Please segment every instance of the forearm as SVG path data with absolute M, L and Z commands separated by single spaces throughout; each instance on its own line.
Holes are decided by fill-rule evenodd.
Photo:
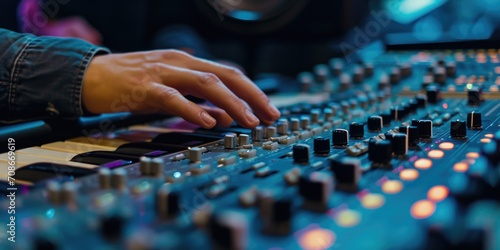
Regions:
M 0 120 L 5 121 L 39 118 L 54 116 L 64 118 L 77 118 L 83 114 L 81 102 L 82 81 L 88 65 L 93 57 L 98 53 L 108 53 L 107 50 L 78 39 L 66 39 L 47 37 L 39 37 L 28 35 L 23 35 L 0 29 L 0 79 Z

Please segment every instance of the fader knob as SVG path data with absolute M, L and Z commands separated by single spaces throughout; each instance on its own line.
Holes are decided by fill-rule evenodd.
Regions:
M 433 133 L 432 126 L 433 128 L 433 122 L 430 120 L 419 120 L 417 123 L 417 125 L 419 133 L 419 137 L 422 138 L 431 138 Z
M 165 219 L 171 218 L 179 213 L 180 201 L 180 196 L 179 192 L 175 191 L 168 185 L 163 184 L 158 190 L 156 196 L 156 206 L 157 212 L 160 218 Z
M 428 86 L 426 90 L 427 101 L 430 103 L 434 104 L 438 103 L 441 99 L 441 94 L 439 88 L 436 86 L 431 86 L 433 85 L 429 86 Z
M 397 133 L 393 135 L 391 139 L 392 147 L 393 151 L 395 155 L 406 155 L 408 150 L 408 142 L 407 138 L 408 138 L 406 134 L 398 133 Z
M 419 131 L 418 127 L 414 126 L 400 126 L 399 128 L 399 132 L 407 135 L 408 143 L 410 145 L 417 145 L 419 142 Z
M 367 122 L 368 130 L 372 132 L 377 132 L 381 131 L 383 124 L 383 118 L 380 116 L 372 116 L 368 118 Z
M 482 94 L 480 90 L 476 87 L 469 89 L 467 94 L 468 98 L 468 105 L 471 106 L 478 106 L 481 104 L 482 100 Z
M 214 244 L 213 249 L 224 249 L 241 250 L 248 249 L 248 229 L 249 231 L 248 221 L 244 214 L 240 212 L 236 211 L 230 211 L 226 210 L 221 212 L 216 212 L 210 217 L 208 225 L 208 230 L 213 243 Z
M 466 137 L 466 123 L 463 121 L 457 120 L 455 121 L 451 121 L 450 126 L 450 136 L 454 138 L 461 138 Z
M 343 190 L 352 191 L 357 191 L 358 187 L 358 183 L 361 177 L 362 170 L 361 167 L 361 163 L 359 159 L 348 157 L 343 157 L 339 159 L 331 159 L 330 164 L 330 168 L 334 175 L 336 182 L 338 188 Z
M 349 133 L 351 137 L 356 138 L 363 138 L 364 136 L 364 123 L 352 122 L 349 127 Z
M 318 171 L 301 176 L 299 180 L 299 191 L 300 195 L 304 198 L 304 208 L 315 211 L 322 212 L 327 209 L 328 201 L 330 195 L 333 191 L 334 187 L 334 183 L 333 178 L 329 175 L 323 172 L 316 172 Z
M 314 152 L 317 154 L 328 154 L 330 151 L 330 141 L 328 138 L 318 137 L 314 139 Z
M 343 147 L 348 145 L 349 141 L 349 134 L 347 130 L 343 129 L 336 129 L 332 132 L 332 136 L 333 146 L 339 147 Z
M 392 157 L 392 145 L 390 141 L 384 140 L 380 140 L 372 143 L 369 143 L 369 149 L 368 151 L 369 155 L 369 159 L 371 159 L 372 160 L 374 164 L 380 165 L 384 165 L 385 166 L 390 164 Z
M 471 129 L 480 129 L 482 128 L 482 124 L 481 113 L 478 113 L 473 111 L 467 114 L 467 127 Z
M 309 145 L 303 144 L 298 144 L 293 146 L 293 156 L 294 162 L 301 163 L 308 163 L 309 161 L 310 148 Z

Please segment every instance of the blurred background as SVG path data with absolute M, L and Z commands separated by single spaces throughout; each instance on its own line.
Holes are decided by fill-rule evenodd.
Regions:
M 250 76 L 255 77 L 265 73 L 274 73 L 285 76 L 295 76 L 298 72 L 309 69 L 315 64 L 325 62 L 332 57 L 345 57 L 356 51 L 377 43 L 384 47 L 411 49 L 416 48 L 452 48 L 496 45 L 499 37 L 500 11 L 500 0 L 281 0 L 115 0 L 2 0 L 0 4 L 0 27 L 23 32 L 30 32 L 40 35 L 76 36 L 108 47 L 117 52 L 123 52 L 149 49 L 172 48 L 182 49 L 197 56 L 217 60 L 226 60 L 241 66 Z

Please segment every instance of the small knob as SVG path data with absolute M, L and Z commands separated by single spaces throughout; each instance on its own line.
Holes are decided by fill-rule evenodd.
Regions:
M 300 129 L 299 123 L 300 125 L 299 119 L 295 118 L 291 118 L 290 121 L 290 127 L 291 131 L 299 131 Z
M 406 134 L 396 133 L 398 134 L 394 134 L 391 139 L 392 148 L 395 155 L 407 155 L 408 147 L 408 142 L 407 138 L 408 138 Z
M 309 161 L 309 157 L 310 149 L 309 145 L 303 144 L 298 144 L 293 146 L 293 156 L 294 162 L 301 163 L 308 163 Z
M 385 126 L 389 126 L 392 120 L 392 116 L 391 113 L 387 112 L 380 114 L 380 117 L 382 117 L 383 125 Z
M 343 129 L 336 129 L 332 132 L 332 136 L 333 146 L 340 147 L 344 147 L 348 145 L 349 141 L 349 134 L 347 130 Z
M 469 89 L 467 94 L 468 98 L 468 105 L 471 106 L 478 106 L 481 104 L 482 100 L 482 94 L 479 88 L 475 87 L 471 89 Z
M 427 96 L 422 94 L 420 94 L 416 96 L 415 99 L 419 108 L 425 108 L 427 104 Z
M 304 130 L 308 128 L 310 125 L 310 118 L 307 116 L 301 116 L 300 119 L 300 128 Z
M 226 134 L 224 138 L 224 148 L 227 149 L 235 149 L 236 147 L 236 135 L 234 134 Z
M 241 146 L 249 144 L 249 135 L 245 134 L 240 134 L 238 137 L 238 144 Z
M 408 143 L 410 145 L 417 145 L 419 142 L 419 131 L 418 127 L 414 126 L 400 126 L 399 128 L 399 132 L 407 135 Z
M 201 162 L 202 160 L 202 156 L 203 149 L 198 147 L 193 147 L 188 150 L 188 158 L 190 162 Z
M 379 140 L 371 143 L 369 143 L 369 150 L 368 148 L 369 157 L 373 162 L 373 163 L 377 165 L 381 165 L 385 166 L 390 165 L 392 157 L 392 145 L 390 141 L 386 140 Z
M 142 175 L 144 176 L 148 176 L 150 173 L 150 169 L 152 158 L 143 156 L 143 157 L 140 158 L 140 162 L 139 169 Z
M 358 66 L 354 68 L 353 79 L 355 83 L 361 83 L 363 81 L 364 75 L 364 69 L 362 67 Z
M 456 66 L 455 62 L 450 62 L 446 63 L 446 72 L 448 76 L 453 77 L 456 75 Z
M 481 113 L 478 113 L 474 111 L 467 114 L 467 127 L 471 129 L 480 129 L 482 128 L 482 124 Z
M 466 123 L 463 121 L 457 120 L 455 121 L 451 121 L 450 126 L 450 136 L 453 138 L 462 138 L 466 137 Z
M 298 75 L 298 80 L 301 85 L 301 88 L 302 92 L 306 92 L 306 93 L 310 92 L 314 81 L 314 77 L 313 77 L 312 73 L 308 72 L 303 72 Z
M 316 123 L 318 123 L 321 111 L 318 109 L 314 109 L 312 110 L 311 111 L 310 118 L 311 122 L 315 124 Z
M 150 164 L 150 175 L 154 177 L 162 177 L 163 175 L 164 167 L 165 163 L 163 158 L 153 158 Z
M 417 125 L 419 133 L 419 137 L 422 138 L 432 138 L 433 130 L 432 131 L 433 123 L 431 120 L 419 120 L 417 123 Z
M 321 83 L 323 83 L 327 81 L 329 76 L 329 71 L 330 71 L 327 65 L 321 64 L 317 65 L 316 65 L 313 70 L 315 75 L 315 78 L 316 82 Z
M 392 84 L 394 84 L 399 82 L 401 77 L 401 70 L 397 67 L 396 67 L 392 68 L 389 78 L 390 78 L 391 85 Z
M 127 220 L 124 215 L 123 215 L 119 213 L 117 214 L 107 215 L 103 216 L 100 220 L 100 232 L 106 240 L 113 242 L 120 240 L 122 238 L 123 232 L 126 227 L 125 223 L 126 225 Z
M 334 188 L 334 182 L 331 176 L 324 172 L 314 172 L 301 176 L 299 180 L 299 191 L 300 195 L 304 198 L 304 208 L 315 211 L 320 212 L 326 211 L 328 204 L 328 200 Z
M 248 221 L 244 214 L 237 211 L 233 211 L 228 210 L 220 212 L 216 212 L 210 217 L 208 225 L 208 230 L 213 243 L 213 249 L 230 249 L 239 250 L 248 249 L 248 234 L 249 228 Z
M 260 126 L 257 127 L 252 130 L 252 140 L 255 141 L 262 141 L 263 139 L 264 133 L 262 132 L 264 132 L 262 127 Z
M 408 63 L 403 63 L 401 66 L 401 73 L 403 77 L 407 77 L 411 75 L 412 73 L 412 65 Z
M 99 184 L 101 189 L 110 189 L 111 187 L 111 170 L 110 170 L 107 168 L 100 168 L 98 172 L 98 178 Z
M 372 63 L 365 63 L 364 66 L 364 72 L 365 76 L 370 77 L 373 75 L 374 71 L 374 67 Z
M 354 192 L 358 190 L 358 183 L 361 177 L 362 171 L 361 167 L 361 163 L 359 159 L 348 157 L 342 157 L 338 159 L 330 159 L 330 168 L 334 175 L 337 185 L 338 189 Z
M 280 135 L 287 135 L 288 133 L 288 122 L 284 123 L 285 122 L 279 122 L 277 125 L 277 133 Z
M 397 121 L 401 121 L 406 115 L 405 116 L 405 111 L 403 107 L 398 106 L 396 107 L 391 107 L 390 112 L 391 112 L 391 116 L 392 120 Z
M 328 138 L 318 137 L 314 139 L 314 152 L 317 154 L 329 154 L 330 150 L 330 141 Z
M 329 64 L 332 71 L 333 75 L 338 76 L 341 74 L 344 67 L 344 64 L 342 60 L 338 58 L 334 58 L 330 60 Z
M 368 118 L 367 122 L 368 130 L 372 132 L 377 132 L 381 131 L 383 124 L 383 118 L 380 116 L 372 116 Z
M 443 67 L 440 66 L 435 68 L 434 73 L 435 82 L 436 82 L 442 85 L 446 83 L 446 71 L 444 67 Z
M 352 122 L 349 127 L 349 133 L 351 137 L 356 138 L 363 138 L 364 136 L 364 124 L 362 123 Z
M 111 187 L 114 189 L 118 190 L 122 190 L 126 188 L 127 180 L 127 173 L 125 169 L 121 168 L 117 169 L 114 169 L 111 174 Z
M 179 213 L 180 209 L 179 210 L 180 204 L 180 193 L 172 190 L 171 186 L 164 184 L 158 189 L 156 197 L 156 205 L 157 213 L 160 218 L 165 219 L 171 218 Z
M 271 190 L 263 190 L 259 195 L 259 207 L 260 217 L 262 221 L 263 227 L 263 232 L 267 234 L 274 235 L 286 235 L 290 233 L 291 229 L 291 221 L 293 214 L 293 201 L 290 197 L 286 196 L 281 197 Z

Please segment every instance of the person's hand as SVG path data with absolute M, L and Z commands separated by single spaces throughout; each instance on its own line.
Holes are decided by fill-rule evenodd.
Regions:
M 79 38 L 94 44 L 98 45 L 102 44 L 102 37 L 100 33 L 84 19 L 76 16 L 62 19 L 54 20 L 49 21 L 46 25 L 42 27 L 39 33 L 41 35 L 51 36 Z
M 166 113 L 179 116 L 190 122 L 206 128 L 229 125 L 233 119 L 242 126 L 251 128 L 259 125 L 259 118 L 263 124 L 270 124 L 280 117 L 280 113 L 270 102 L 266 95 L 253 84 L 240 70 L 212 62 L 196 58 L 186 53 L 174 50 L 159 50 L 154 51 L 96 56 L 91 62 L 83 79 L 82 103 L 89 112 L 96 113 L 122 112 L 145 113 Z M 184 95 L 192 95 L 207 100 L 218 107 L 212 107 L 198 105 L 186 99 Z

